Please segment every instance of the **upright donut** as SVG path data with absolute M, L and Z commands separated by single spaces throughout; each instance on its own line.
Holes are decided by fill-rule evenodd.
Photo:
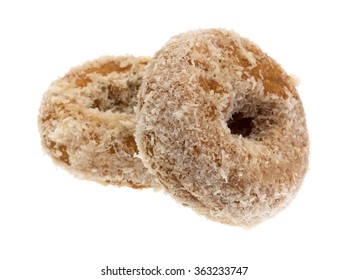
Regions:
M 118 57 L 110 56 L 104 56 L 100 58 L 71 69 L 67 74 L 52 83 L 44 95 L 41 104 L 38 123 L 44 149 L 57 163 L 76 175 L 83 178 L 96 181 L 104 184 L 123 185 L 135 188 L 151 187 L 157 184 L 155 178 L 150 176 L 140 159 L 134 156 L 138 152 L 134 138 L 134 134 L 136 119 L 134 112 L 134 107 L 137 103 L 137 94 L 142 79 L 144 68 L 150 60 L 145 57 L 122 56 Z
M 304 110 L 293 80 L 277 63 L 253 43 L 233 32 L 221 29 L 211 29 L 187 32 L 174 37 L 157 53 L 147 67 L 139 94 L 139 103 L 137 108 L 138 120 L 136 127 L 136 140 L 141 158 L 150 171 L 157 176 L 168 192 L 181 203 L 190 207 L 199 213 L 215 221 L 232 225 L 252 226 L 275 214 L 286 206 L 297 193 L 307 169 L 308 161 L 308 136 Z

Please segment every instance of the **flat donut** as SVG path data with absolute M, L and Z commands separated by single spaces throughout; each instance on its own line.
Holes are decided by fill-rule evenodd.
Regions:
M 101 183 L 139 188 L 156 186 L 155 178 L 149 174 L 139 158 L 133 156 L 138 152 L 134 138 L 134 134 L 136 119 L 134 108 L 137 102 L 137 94 L 142 79 L 144 68 L 149 63 L 149 58 L 143 57 L 122 56 L 118 57 L 110 56 L 105 56 L 71 69 L 66 75 L 53 82 L 43 96 L 39 116 L 39 127 L 43 148 L 56 162 L 72 173 L 82 178 L 96 181 Z
M 255 44 L 233 32 L 221 29 L 211 29 L 187 32 L 174 37 L 157 53 L 147 67 L 139 94 L 139 103 L 137 108 L 138 120 L 136 127 L 136 141 L 142 160 L 151 172 L 157 176 L 168 192 L 180 202 L 212 220 L 231 225 L 253 226 L 281 210 L 294 198 L 306 172 L 308 163 L 308 136 L 304 110 L 293 80 L 275 61 L 264 53 Z

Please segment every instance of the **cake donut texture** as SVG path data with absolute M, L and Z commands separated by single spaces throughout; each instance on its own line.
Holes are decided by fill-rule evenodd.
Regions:
M 134 137 L 136 118 L 133 107 L 137 104 L 137 94 L 142 79 L 144 68 L 150 60 L 145 57 L 122 56 L 118 57 L 110 56 L 104 56 L 100 58 L 71 69 L 65 76 L 54 81 L 43 96 L 39 116 L 39 127 L 43 148 L 52 158 L 55 162 L 64 167 L 69 171 L 82 178 L 96 181 L 101 183 L 139 188 L 148 187 L 157 185 L 154 178 L 150 176 L 140 159 L 134 156 L 138 152 Z
M 140 89 L 137 111 L 136 140 L 141 159 L 152 174 L 156 175 L 167 191 L 178 201 L 212 220 L 227 224 L 250 227 L 272 216 L 289 204 L 297 193 L 307 169 L 309 144 L 304 110 L 293 79 L 271 58 L 253 43 L 233 32 L 221 29 L 207 29 L 187 32 L 174 37 L 159 51 L 148 65 L 144 74 L 144 79 Z

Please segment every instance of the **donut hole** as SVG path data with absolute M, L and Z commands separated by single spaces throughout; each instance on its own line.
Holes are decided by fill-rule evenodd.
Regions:
M 105 112 L 110 111 L 114 113 L 116 112 L 132 114 L 134 113 L 134 108 L 137 104 L 137 94 L 139 87 L 139 83 L 129 83 L 126 88 L 118 86 L 114 84 L 104 85 L 101 88 L 101 94 L 93 100 L 91 108 L 96 108 L 101 112 Z
M 254 123 L 254 119 L 253 117 L 245 116 L 243 112 L 238 112 L 233 114 L 229 120 L 227 121 L 227 125 L 231 132 L 231 134 L 240 135 L 241 135 L 248 138 L 252 134 L 255 127 Z
M 283 119 L 287 117 L 279 112 L 285 112 L 286 109 L 283 104 L 276 104 L 274 100 L 261 101 L 257 99 L 251 99 L 245 104 L 236 104 L 237 110 L 232 112 L 231 116 L 226 122 L 229 129 L 232 135 L 240 135 L 245 138 L 252 139 L 258 141 L 265 141 L 269 137 L 275 133 L 282 124 Z

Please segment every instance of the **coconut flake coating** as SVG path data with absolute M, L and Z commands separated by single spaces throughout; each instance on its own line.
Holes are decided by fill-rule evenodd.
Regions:
M 157 184 L 155 178 L 149 174 L 139 158 L 133 156 L 138 152 L 134 137 L 136 118 L 134 111 L 137 101 L 138 90 L 142 79 L 144 68 L 150 60 L 145 57 L 122 56 L 118 57 L 110 56 L 104 56 L 98 59 L 87 62 L 80 66 L 72 68 L 66 75 L 53 82 L 43 96 L 38 120 L 43 148 L 52 158 L 56 163 L 64 167 L 72 173 L 82 178 L 96 181 L 105 184 L 109 184 L 139 188 L 154 186 Z
M 233 32 L 221 29 L 210 29 L 187 32 L 173 37 L 155 56 L 145 70 L 144 79 L 139 92 L 139 101 L 137 109 L 138 121 L 136 128 L 136 140 L 141 158 L 150 171 L 157 176 L 168 192 L 181 203 L 190 207 L 199 213 L 215 221 L 232 225 L 252 226 L 275 214 L 289 204 L 297 193 L 307 169 L 309 143 L 304 110 L 294 82 L 276 62 L 264 53 L 255 44 Z

